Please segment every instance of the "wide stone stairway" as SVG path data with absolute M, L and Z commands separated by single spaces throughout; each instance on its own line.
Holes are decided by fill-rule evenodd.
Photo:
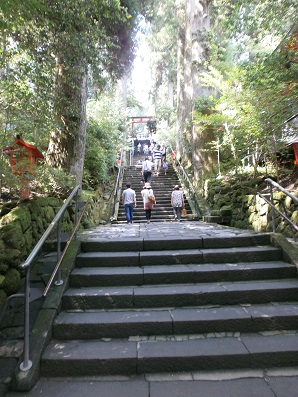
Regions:
M 248 370 L 257 369 L 264 371 L 277 367 L 298 367 L 298 291 L 297 270 L 288 252 L 290 243 L 276 238 L 269 234 L 261 234 L 210 224 L 186 221 L 181 223 L 168 222 L 145 225 L 140 224 L 103 226 L 81 233 L 81 250 L 76 259 L 75 267 L 71 273 L 68 287 L 63 296 L 60 312 L 54 321 L 51 341 L 43 353 L 41 361 L 41 376 L 47 378 L 65 377 L 124 376 L 126 381 L 140 374 L 150 381 L 150 375 L 167 375 L 179 381 L 179 374 L 191 374 L 191 379 L 207 371 Z M 177 395 L 173 393 L 155 396 Z
M 158 177 L 152 173 L 152 178 L 151 185 L 157 202 L 152 212 L 152 222 L 174 220 L 173 210 L 171 204 L 171 194 L 175 185 L 179 185 L 179 181 L 171 163 L 169 161 L 169 168 L 166 176 L 162 168 Z M 131 182 L 132 186 L 136 193 L 137 202 L 137 206 L 134 210 L 134 222 L 146 222 L 141 191 L 143 189 L 144 183 L 142 175 L 141 168 L 136 166 L 139 160 L 143 161 L 146 157 L 143 155 L 135 155 L 133 158 L 133 165 L 127 166 L 124 171 L 122 191 L 126 188 L 126 182 Z M 124 207 L 121 203 L 119 209 L 117 221 L 119 223 L 126 222 Z M 184 197 L 185 201 L 185 206 L 188 215 L 181 220 L 191 219 L 195 219 L 191 212 L 190 206 L 186 197 Z

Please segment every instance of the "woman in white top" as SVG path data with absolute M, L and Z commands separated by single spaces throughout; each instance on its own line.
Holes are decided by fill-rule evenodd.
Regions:
M 176 220 L 180 221 L 181 219 L 181 211 L 183 207 L 184 209 L 184 196 L 182 191 L 180 190 L 178 185 L 176 185 L 171 195 L 171 204 L 173 208 L 175 219 Z
M 155 205 L 156 203 L 153 191 L 151 187 L 149 182 L 146 182 L 142 191 L 141 190 L 141 194 L 143 198 L 144 207 L 147 223 L 150 223 L 151 219 L 151 212 L 154 207 L 154 203 Z M 154 202 L 153 202 L 149 200 L 149 196 L 150 196 L 154 197 Z

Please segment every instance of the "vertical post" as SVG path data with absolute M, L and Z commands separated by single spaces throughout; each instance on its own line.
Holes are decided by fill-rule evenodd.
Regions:
M 275 214 L 275 210 L 272 208 L 271 207 L 272 215 L 271 213 L 272 217 L 272 229 L 275 234 L 276 231 Z M 271 183 L 270 185 L 270 199 L 273 206 L 274 206 L 273 189 Z
M 61 223 L 63 216 L 61 216 L 58 222 L 57 229 L 57 262 L 59 261 L 61 254 Z M 59 267 L 57 274 L 57 279 L 54 284 L 58 286 L 63 284 L 63 281 L 61 277 L 61 268 Z
M 30 273 L 31 271 L 29 266 L 26 271 L 25 283 L 26 283 L 25 287 L 24 306 L 24 359 L 22 363 L 20 365 L 20 370 L 24 372 L 28 370 L 32 367 L 32 363 L 29 359 L 29 353 L 30 343 L 29 339 L 30 329 Z

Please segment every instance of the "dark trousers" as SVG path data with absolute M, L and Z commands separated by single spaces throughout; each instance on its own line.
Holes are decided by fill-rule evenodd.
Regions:
M 152 219 L 151 218 L 151 209 L 146 209 L 145 211 L 147 221 L 148 220 Z
M 144 171 L 143 176 L 144 176 L 144 180 L 145 184 L 147 182 L 151 183 L 152 175 L 153 174 L 149 171 Z
M 173 211 L 176 219 L 177 218 L 179 221 L 181 218 L 181 213 L 182 207 L 173 207 Z

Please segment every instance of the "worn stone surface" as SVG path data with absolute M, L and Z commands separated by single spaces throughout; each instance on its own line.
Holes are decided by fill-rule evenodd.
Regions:
M 43 373 L 47 373 L 48 376 L 82 376 L 86 375 L 91 376 L 101 375 L 122 374 L 126 375 L 131 374 L 136 374 L 137 368 L 137 344 L 133 342 L 126 343 L 117 341 L 108 343 L 103 341 L 79 341 L 73 340 L 71 341 L 64 341 L 63 343 L 51 342 L 44 353 L 41 363 Z
M 0 384 L 5 384 L 5 385 L 10 383 L 12 379 L 17 362 L 17 359 L 12 357 L 8 357 L 10 358 L 0 358 Z
M 74 287 L 79 287 L 96 286 L 100 285 L 104 286 L 123 285 L 121 286 L 130 285 L 140 285 L 144 282 L 143 270 L 139 267 L 103 267 L 99 268 L 75 268 L 70 277 L 71 281 L 71 285 Z

